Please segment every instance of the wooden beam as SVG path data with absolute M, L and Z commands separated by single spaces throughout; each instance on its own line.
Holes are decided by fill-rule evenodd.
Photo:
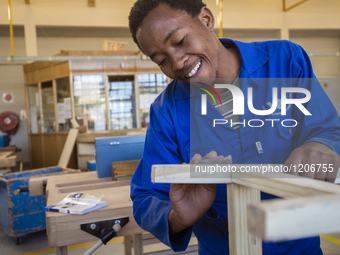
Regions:
M 63 150 L 60 157 L 58 164 L 58 166 L 63 168 L 67 168 L 68 163 L 72 153 L 76 140 L 79 130 L 74 128 L 72 129 L 70 129 L 64 145 Z
M 0 158 L 0 169 L 3 168 L 7 168 L 14 167 L 16 166 L 16 162 L 17 156 L 14 155 L 12 156 Z
M 247 223 L 248 214 L 247 210 L 244 210 L 249 204 L 254 203 L 260 203 L 260 191 L 232 183 L 228 183 L 227 186 L 228 208 L 228 216 L 229 238 L 229 247 L 230 255 L 237 255 L 241 254 L 254 255 L 258 255 L 262 254 L 262 242 L 261 238 L 257 237 L 248 230 Z
M 115 162 L 112 163 L 112 180 L 118 180 L 119 178 L 128 177 L 132 177 L 140 161 L 139 159 L 137 160 L 131 160 Z
M 248 222 L 249 231 L 255 235 L 269 241 L 281 241 L 316 236 L 323 234 L 340 233 L 340 195 L 330 195 L 328 196 L 316 196 L 305 198 L 301 198 L 285 200 L 279 199 L 275 201 L 264 201 L 260 204 L 249 205 L 248 212 L 249 217 Z
M 209 173 L 196 172 L 196 169 L 205 169 L 200 167 L 205 165 L 186 165 L 154 165 L 152 168 L 152 181 L 159 183 L 234 183 L 256 189 L 278 196 L 285 198 L 292 198 L 304 196 L 309 196 L 327 194 L 340 194 L 340 186 L 322 181 L 307 178 L 299 176 L 281 173 L 261 174 L 263 173 L 243 173 L 241 169 L 261 167 L 261 165 L 232 164 L 231 166 L 235 167 L 235 172 L 219 172 Z M 273 166 L 281 166 L 279 165 L 270 165 Z
M 213 174 L 200 172 L 200 173 L 195 172 L 195 167 L 201 167 L 199 165 L 180 164 L 182 165 L 152 165 L 152 172 L 151 176 L 153 182 L 158 183 L 222 183 L 226 184 L 227 183 L 231 183 L 231 174 L 227 172 L 225 173 L 215 173 Z

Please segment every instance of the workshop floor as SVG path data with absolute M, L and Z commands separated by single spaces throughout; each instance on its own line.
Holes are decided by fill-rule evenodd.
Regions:
M 46 232 L 44 231 L 28 234 L 23 240 L 22 244 L 16 245 L 13 238 L 6 236 L 0 229 L 0 255 L 34 255 L 38 254 L 47 255 L 55 255 L 55 250 L 48 246 Z M 93 254 L 98 255 L 124 255 L 123 237 L 118 237 L 111 240 L 107 245 L 103 245 Z M 95 243 L 93 242 L 91 243 L 86 243 L 78 245 L 68 246 L 68 255 L 81 255 L 91 247 Z M 155 244 L 147 245 L 143 247 L 144 252 L 153 252 L 165 250 L 169 249 L 168 247 L 160 243 Z M 190 245 L 194 245 L 197 244 L 197 240 L 195 238 L 191 241 Z M 197 251 L 193 253 L 188 253 L 191 255 L 197 255 Z M 163 255 L 176 254 L 172 252 L 167 253 Z
M 16 245 L 13 238 L 9 237 L 0 230 L 0 255 L 34 255 L 38 254 L 47 255 L 55 255 L 55 250 L 47 246 L 47 239 L 45 231 L 41 231 L 36 233 L 29 234 L 23 239 L 23 243 L 19 245 Z M 321 239 L 324 255 L 340 255 L 340 234 L 336 234 L 332 235 L 323 235 Z M 122 244 L 123 239 L 119 237 L 118 238 L 111 240 L 111 242 L 106 245 L 101 246 L 94 254 L 99 255 L 104 255 L 108 254 L 113 255 L 117 255 L 124 254 L 123 243 Z M 85 243 L 85 244 L 70 246 L 68 248 L 68 255 L 79 255 L 84 253 L 93 243 Z M 148 245 L 144 247 L 144 252 L 150 252 L 160 250 L 167 249 L 167 247 L 160 244 L 156 244 L 154 245 Z

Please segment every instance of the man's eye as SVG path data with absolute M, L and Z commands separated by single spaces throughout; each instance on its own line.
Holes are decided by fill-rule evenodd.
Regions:
M 158 62 L 158 66 L 163 66 L 164 65 L 166 60 L 164 59 L 162 59 L 162 60 Z
M 186 37 L 183 37 L 177 44 L 177 46 L 181 46 L 184 42 Z

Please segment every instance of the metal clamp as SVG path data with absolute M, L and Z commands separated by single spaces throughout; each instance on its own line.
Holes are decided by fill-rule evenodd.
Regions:
M 117 234 L 120 230 L 123 227 L 129 222 L 129 218 L 128 217 L 124 217 L 122 218 L 117 218 L 109 220 L 100 221 L 82 224 L 81 225 L 81 229 L 86 232 L 99 238 L 100 240 L 98 241 L 85 252 L 84 255 L 90 255 L 96 250 L 103 244 L 107 244 L 113 237 L 117 236 Z
M 119 224 L 121 228 L 125 226 L 129 221 L 129 217 L 121 217 L 123 218 L 118 218 L 107 220 L 100 221 L 82 224 L 81 225 L 81 229 L 86 232 L 97 237 L 101 239 L 103 239 L 108 232 L 112 230 L 112 226 L 116 225 L 114 224 Z

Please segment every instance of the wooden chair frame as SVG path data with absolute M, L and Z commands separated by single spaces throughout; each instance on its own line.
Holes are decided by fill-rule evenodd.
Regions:
M 204 173 L 193 175 L 194 170 L 193 165 L 154 165 L 152 169 L 152 181 L 156 183 L 223 183 L 227 184 L 229 239 L 230 255 L 258 255 L 262 254 L 262 240 L 275 241 L 280 241 L 340 232 L 340 186 L 334 184 L 308 178 L 281 173 L 266 174 L 241 172 L 247 166 L 256 170 L 256 165 L 235 165 L 236 172 Z M 286 199 L 277 199 L 260 202 L 260 191 L 275 195 Z

